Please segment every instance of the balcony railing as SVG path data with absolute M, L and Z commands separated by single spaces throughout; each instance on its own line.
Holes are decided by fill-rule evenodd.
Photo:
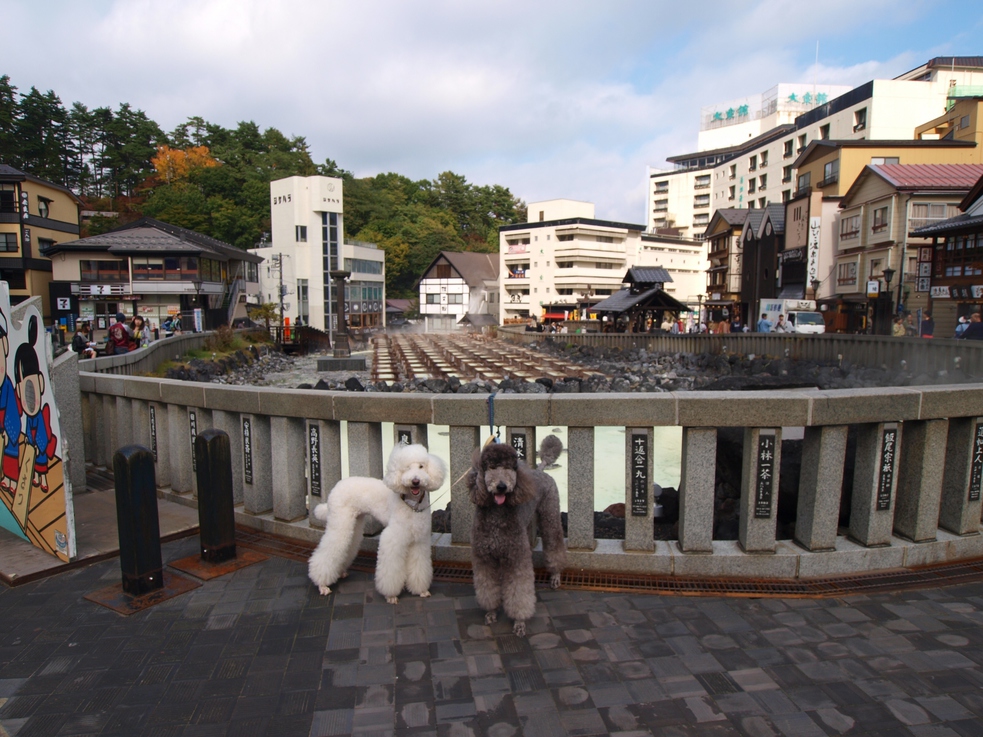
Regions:
M 838 182 L 838 173 L 829 176 L 820 181 L 818 185 L 819 188 L 823 188 L 829 186 Z

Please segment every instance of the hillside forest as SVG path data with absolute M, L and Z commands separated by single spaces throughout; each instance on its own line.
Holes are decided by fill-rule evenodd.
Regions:
M 84 209 L 108 214 L 91 218 L 83 235 L 94 235 L 146 215 L 204 233 L 241 248 L 252 248 L 270 238 L 270 181 L 290 176 L 324 175 L 344 178 L 345 238 L 374 243 L 386 251 L 387 293 L 390 297 L 412 297 L 414 283 L 440 251 L 497 252 L 499 225 L 525 221 L 525 204 L 502 185 L 473 185 L 462 175 L 447 170 L 431 180 L 414 180 L 394 172 L 358 178 L 331 159 L 315 164 L 305 138 L 243 120 L 232 130 L 193 116 L 169 133 L 131 104 L 91 108 L 78 101 L 66 107 L 55 92 L 32 89 L 23 94 L 6 75 L 0 77 L 0 162 L 69 188 L 83 200 Z

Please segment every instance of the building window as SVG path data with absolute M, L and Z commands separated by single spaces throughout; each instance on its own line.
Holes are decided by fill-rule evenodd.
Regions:
M 710 203 L 710 197 L 707 193 L 707 195 L 696 195 L 694 198 L 694 207 L 709 207 Z
M 753 155 L 749 157 L 749 164 L 748 171 L 757 171 L 757 163 L 758 159 L 757 155 Z
M 952 204 L 918 203 L 911 204 L 911 214 L 908 229 L 909 231 L 930 224 L 958 215 L 958 208 Z
M 463 294 L 456 293 L 454 294 L 448 294 L 448 304 L 463 304 Z
M 959 127 L 964 130 L 970 126 L 970 115 L 965 115 L 961 117 Z
M 17 233 L 0 233 L 0 252 L 17 252 L 18 248 L 17 237 Z
M 792 139 L 786 140 L 783 145 L 783 158 L 791 158 L 794 153 L 794 141 Z
M 703 189 L 711 187 L 711 175 L 707 174 L 708 175 L 700 175 L 695 178 L 694 189 Z
M 653 212 L 668 212 L 668 199 L 662 199 L 654 201 L 654 205 Z M 560 236 L 561 240 L 565 238 L 572 240 L 572 236 Z
M 865 107 L 854 111 L 854 124 L 853 131 L 856 132 L 866 129 L 867 123 L 867 108 Z
M 736 164 L 732 164 L 729 169 L 729 179 L 733 180 L 734 179 L 736 178 Z
M 561 269 L 572 268 L 574 264 L 572 261 L 565 261 L 561 262 L 557 261 L 557 268 Z
M 873 210 L 873 224 L 872 231 L 876 233 L 884 230 L 887 228 L 888 220 L 888 207 L 886 206 L 879 208 Z
M 899 157 L 871 157 L 871 165 L 894 165 L 900 163 Z
M 798 175 L 797 190 L 799 193 L 803 192 L 808 189 L 811 185 L 811 172 L 806 172 Z
M 848 263 L 840 263 L 837 267 L 837 286 L 855 286 L 857 283 L 857 266 L 856 262 L 850 262 Z
M 295 227 L 295 238 L 296 242 L 307 242 L 307 227 L 299 225 Z
M 800 134 L 797 139 L 798 143 L 797 151 L 801 153 L 805 148 L 807 144 L 807 134 Z
M 759 208 L 765 208 L 767 204 L 767 198 L 763 197 L 760 197 L 758 201 Z
M 38 211 L 41 218 L 48 218 L 50 210 L 49 207 L 51 200 L 40 196 L 38 198 Z
M 150 258 L 132 258 L 133 280 L 164 280 L 164 260 L 162 257 Z
M 17 200 L 17 190 L 15 184 L 7 183 L 0 183 L 0 213 L 13 214 L 18 213 Z
M 598 269 L 610 270 L 615 268 L 615 264 L 611 263 L 601 262 L 595 262 L 595 268 Z
M 539 211 L 539 221 L 542 222 L 544 221 L 544 211 Z
M 259 283 L 259 273 L 258 264 L 250 262 L 245 262 L 246 281 L 250 283 Z
M 748 201 L 747 208 L 750 209 L 756 209 L 756 204 L 754 200 L 753 199 Z
M 350 259 L 346 258 L 344 261 L 344 269 L 351 272 L 367 274 L 383 274 L 383 262 L 366 259 Z
M 656 194 L 667 193 L 669 189 L 669 180 L 664 180 L 655 183 L 654 187 L 654 191 Z
M 783 172 L 782 183 L 786 183 L 791 182 L 792 178 L 792 172 L 793 168 L 791 165 L 783 166 Z
M 824 164 L 824 177 L 819 187 L 824 187 L 836 183 L 838 180 L 839 166 L 839 159 L 834 160 Z
M 307 279 L 298 279 L 297 284 L 298 314 L 299 321 L 306 325 L 309 323 L 309 287 Z
M 574 240 L 574 234 L 565 234 L 563 235 L 558 235 L 558 241 L 565 242 L 569 242 Z M 667 202 L 667 200 L 664 201 Z
M 757 181 L 755 177 L 750 177 L 748 181 L 748 185 L 747 189 L 748 193 L 755 193 L 757 186 Z
M 728 200 L 732 202 L 735 198 L 736 192 L 736 187 L 732 184 L 728 189 Z
M 766 189 L 767 185 L 767 174 L 763 174 L 759 176 L 759 191 Z
M 700 213 L 694 214 L 693 221 L 693 225 L 700 225 L 704 226 L 708 224 L 709 220 L 709 213 Z
M 783 203 L 787 203 L 791 198 L 791 190 L 783 190 L 782 195 L 782 201 Z
M 760 152 L 760 167 L 764 168 L 768 166 L 769 156 L 769 152 L 767 150 Z
M 819 136 L 821 140 L 829 140 L 830 136 L 830 124 L 827 123 L 819 127 Z
M 596 236 L 596 242 L 603 243 L 614 243 L 614 238 L 610 236 Z
M 440 294 L 426 294 L 426 304 L 440 304 Z
M 859 214 L 852 216 L 841 218 L 840 239 L 845 240 L 858 237 L 860 232 L 860 222 L 861 218 Z

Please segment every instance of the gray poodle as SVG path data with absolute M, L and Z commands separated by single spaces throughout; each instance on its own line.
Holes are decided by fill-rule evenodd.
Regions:
M 519 461 L 515 450 L 507 444 L 488 444 L 480 453 L 476 452 L 472 468 L 468 476 L 469 494 L 475 508 L 471 539 L 473 572 L 477 601 L 486 611 L 485 621 L 489 625 L 497 620 L 497 609 L 501 605 L 506 615 L 514 620 L 513 632 L 520 637 L 525 635 L 525 621 L 533 616 L 536 602 L 532 553 L 527 528 L 535 516 L 542 539 L 551 588 L 560 586 L 560 574 L 566 562 L 566 550 L 562 526 L 558 491 L 555 482 L 550 476 Z

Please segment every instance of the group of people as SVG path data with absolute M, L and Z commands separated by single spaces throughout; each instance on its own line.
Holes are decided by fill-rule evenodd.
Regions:
M 142 316 L 134 316 L 128 323 L 123 312 L 118 312 L 115 317 L 116 321 L 108 330 L 105 351 L 106 355 L 115 355 L 124 354 L 150 344 L 151 340 L 151 330 Z M 91 330 L 89 324 L 85 322 L 80 322 L 73 338 L 71 346 L 73 351 L 83 358 L 94 358 L 97 354 L 97 342 L 92 339 Z M 165 326 L 165 335 L 174 330 L 173 326 Z

